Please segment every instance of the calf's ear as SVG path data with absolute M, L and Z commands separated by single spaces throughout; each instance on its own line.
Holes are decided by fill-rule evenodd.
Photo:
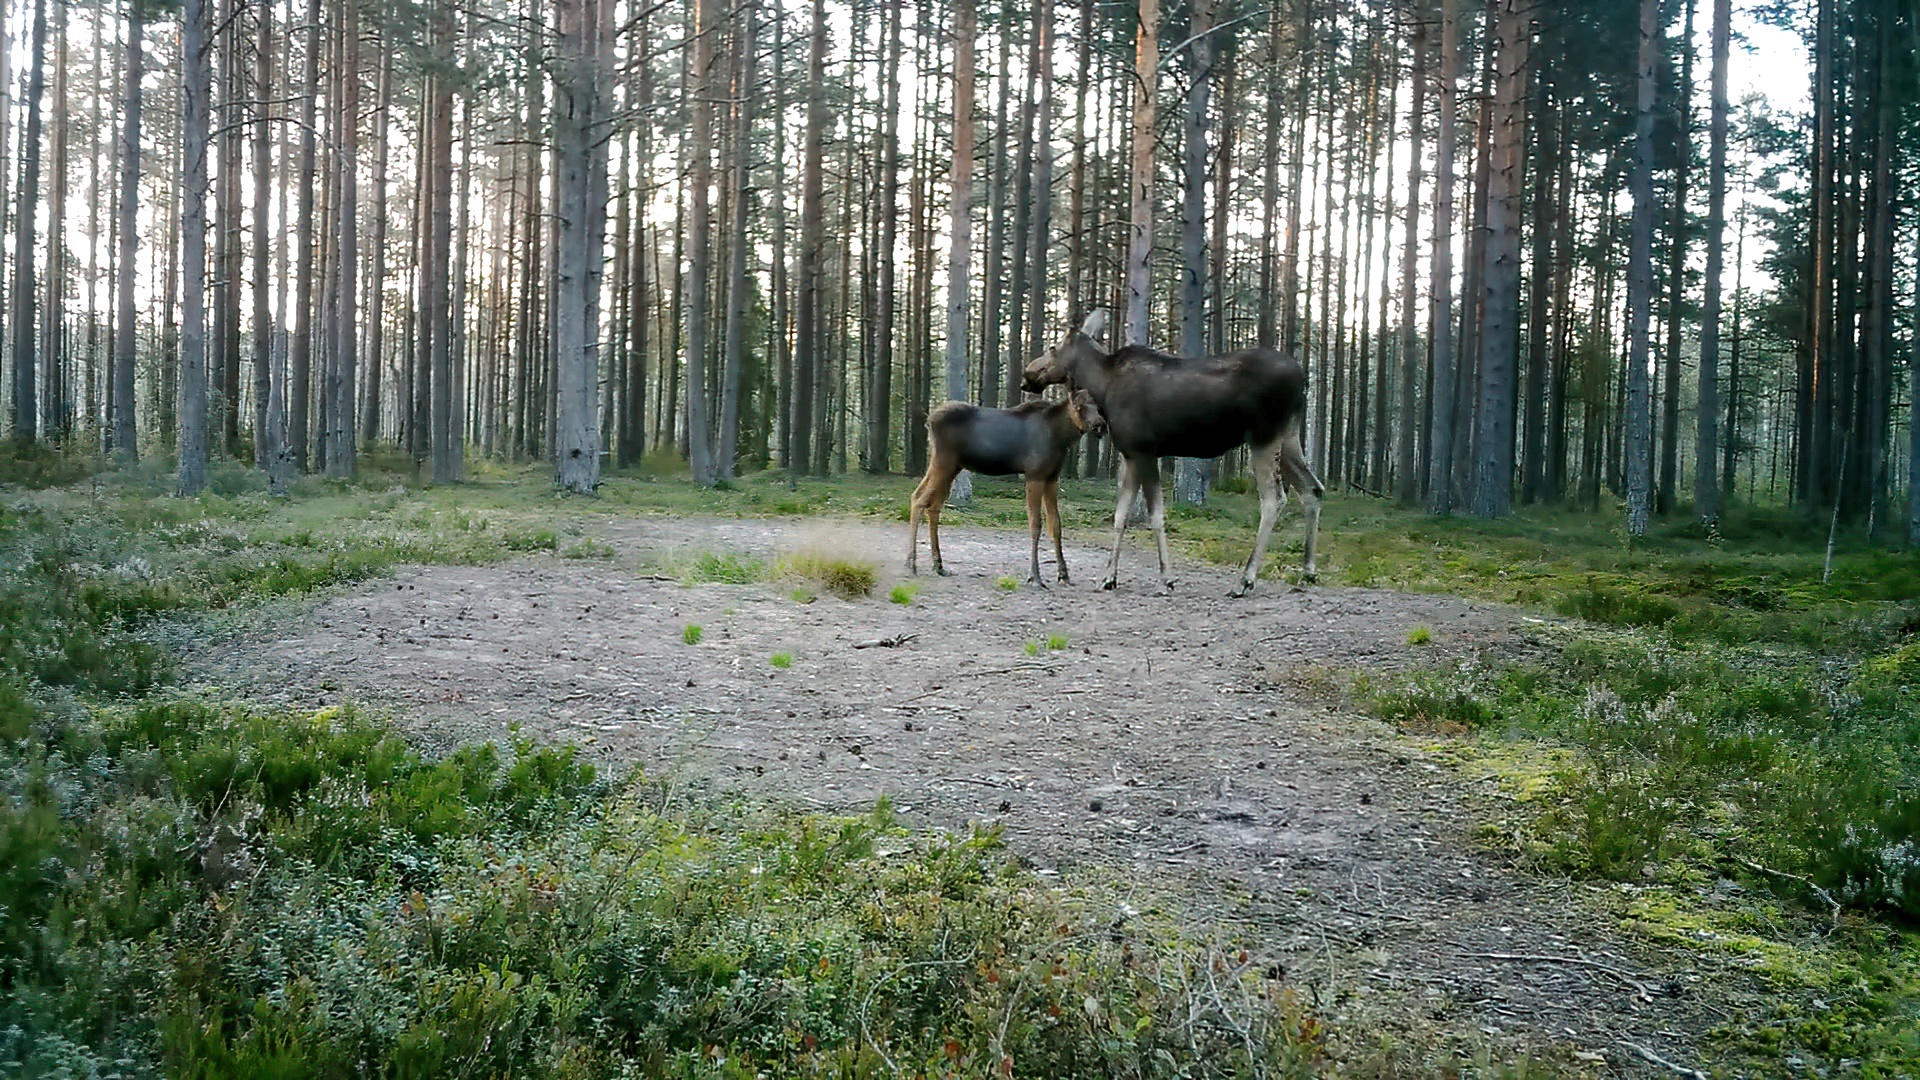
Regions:
M 1089 315 L 1084 322 L 1081 331 L 1085 336 L 1098 342 L 1103 341 L 1109 325 L 1109 313 L 1103 308 L 1096 310 Z

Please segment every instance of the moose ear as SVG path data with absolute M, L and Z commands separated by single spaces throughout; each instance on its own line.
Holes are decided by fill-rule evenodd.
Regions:
M 1109 314 L 1104 308 L 1096 310 L 1087 317 L 1080 331 L 1089 338 L 1098 341 L 1104 339 L 1109 323 Z

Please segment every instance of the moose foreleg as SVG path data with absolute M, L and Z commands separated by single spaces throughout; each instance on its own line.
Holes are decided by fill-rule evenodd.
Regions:
M 1046 508 L 1055 548 L 1058 576 L 1060 583 L 1071 583 L 1062 545 L 1062 525 L 1058 501 L 1058 477 L 1046 482 L 1044 493 Z
M 1046 587 L 1040 572 L 1039 555 L 1039 545 L 1044 515 L 1043 504 L 1044 481 L 1029 479 L 1026 483 L 1026 502 L 1030 536 L 1030 583 L 1041 588 Z

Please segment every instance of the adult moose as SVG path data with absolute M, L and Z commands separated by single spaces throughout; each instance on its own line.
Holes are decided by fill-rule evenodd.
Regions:
M 1300 436 L 1307 395 L 1306 371 L 1294 358 L 1273 349 L 1254 348 L 1207 358 L 1176 357 L 1136 345 L 1109 352 L 1103 343 L 1109 314 L 1098 309 L 1076 330 L 1026 366 L 1022 385 L 1030 392 L 1063 382 L 1088 392 L 1106 419 L 1109 437 L 1122 458 L 1114 546 L 1103 588 L 1115 589 L 1124 532 L 1136 490 L 1147 500 L 1149 521 L 1155 533 L 1164 592 L 1172 589 L 1159 469 L 1161 456 L 1215 458 L 1243 445 L 1250 447 L 1261 512 L 1256 542 L 1234 596 L 1246 596 L 1258 576 L 1276 517 L 1285 501 L 1282 481 L 1296 489 L 1306 507 L 1305 574 L 1315 574 L 1315 546 L 1323 487 L 1305 459 Z
M 1086 390 L 1076 390 L 1061 402 L 1028 401 L 1010 409 L 987 408 L 953 400 L 934 410 L 928 418 L 930 457 L 929 469 L 911 497 L 907 565 L 910 573 L 917 573 L 917 536 L 922 513 L 926 515 L 934 570 L 946 576 L 939 543 L 939 516 L 955 477 L 964 468 L 985 475 L 1024 474 L 1030 537 L 1030 583 L 1045 588 L 1038 563 L 1042 513 L 1051 527 L 1060 582 L 1070 582 L 1062 544 L 1057 482 L 1069 449 L 1087 431 L 1099 431 L 1105 424 L 1101 413 Z

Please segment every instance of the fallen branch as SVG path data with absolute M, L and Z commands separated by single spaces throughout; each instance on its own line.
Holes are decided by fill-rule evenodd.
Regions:
M 1644 1060 L 1653 1065 L 1666 1068 L 1678 1075 L 1697 1080 L 1707 1080 L 1706 1074 L 1686 1066 L 1681 1065 L 1662 1057 L 1651 1050 L 1638 1044 L 1628 1042 L 1622 1044 L 1634 1051 Z
M 1600 971 L 1611 976 L 1640 993 L 1644 999 L 1650 1000 L 1654 991 L 1646 984 L 1615 967 L 1580 957 L 1567 957 L 1539 954 L 1513 954 L 1488 952 L 1465 954 L 1470 957 L 1519 962 L 1555 963 L 1580 966 Z
M 885 637 L 860 641 L 853 644 L 852 649 L 865 649 L 877 647 L 886 648 L 894 648 L 902 646 L 916 638 L 918 634 L 910 633 L 903 633 L 890 637 Z
M 1804 876 L 1776 870 L 1734 855 L 1734 860 L 1750 870 L 1766 875 L 1796 882 L 1805 886 L 1831 908 L 1832 927 L 1838 928 L 1843 906 L 1826 890 Z

